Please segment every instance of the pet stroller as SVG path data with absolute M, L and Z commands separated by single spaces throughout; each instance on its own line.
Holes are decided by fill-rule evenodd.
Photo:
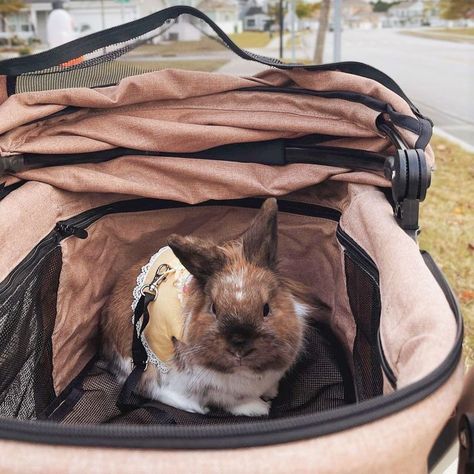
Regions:
M 462 320 L 454 295 L 431 257 L 417 246 L 418 208 L 428 189 L 434 158 L 429 142 L 433 127 L 389 76 L 364 64 L 348 62 L 318 66 L 285 64 L 239 49 L 217 25 L 199 11 L 185 6 L 169 8 L 142 19 L 91 35 L 44 53 L 0 62 L 0 162 L 3 183 L 0 193 L 0 295 L 0 469 L 2 473 L 166 472 L 218 473 L 305 472 L 340 473 L 426 472 L 453 441 L 462 410 L 472 409 L 462 363 Z M 121 388 L 99 356 L 98 320 L 114 282 L 135 260 L 151 256 L 172 232 L 228 238 L 242 231 L 268 195 L 279 200 L 279 239 L 285 273 L 307 284 L 331 310 L 330 325 L 310 321 L 304 354 L 281 382 L 269 416 L 260 418 L 234 417 L 225 413 L 193 414 L 132 395 L 126 407 L 116 405 Z M 183 14 L 205 21 L 208 33 L 242 58 L 271 66 L 254 78 L 167 69 L 144 73 L 131 62 L 119 62 L 121 55 Z M 460 470 L 473 466 L 469 416 L 463 417 Z M 464 396 L 464 408 L 455 408 Z

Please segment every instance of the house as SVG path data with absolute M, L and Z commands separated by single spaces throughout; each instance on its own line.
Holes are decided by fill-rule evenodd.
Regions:
M 269 24 L 271 19 L 264 11 L 262 7 L 255 5 L 250 7 L 243 13 L 243 29 L 246 31 L 265 31 L 269 29 Z
M 242 23 L 239 17 L 239 4 L 233 0 L 202 0 L 197 6 L 198 9 L 204 13 L 217 24 L 227 34 L 238 33 L 242 31 Z M 203 25 L 207 31 L 208 34 L 214 34 L 211 28 L 205 27 L 203 22 Z
M 167 28 L 165 33 L 156 38 L 156 43 L 162 40 L 173 41 L 196 41 L 200 40 L 202 36 L 202 32 L 200 28 L 200 22 L 195 22 L 193 18 L 188 15 L 183 15 L 176 18 L 173 24 Z M 180 5 L 184 5 L 193 7 L 197 7 L 199 0 L 151 0 L 154 1 L 164 2 L 164 6 L 157 8 L 144 14 L 147 15 L 153 13 L 167 7 Z M 145 6 L 150 0 L 141 0 Z
M 121 0 L 120 2 L 113 0 L 70 0 L 64 3 L 64 7 L 72 16 L 77 35 L 81 36 L 124 23 L 142 17 L 138 0 Z M 25 7 L 19 12 L 8 16 L 8 25 L 6 34 L 10 36 L 17 36 L 22 39 L 36 38 L 47 44 L 46 25 L 49 14 L 52 10 L 52 2 L 43 0 L 25 0 Z
M 349 28 L 368 29 L 373 27 L 374 17 L 371 4 L 363 0 L 345 0 L 342 4 L 342 9 L 343 23 L 345 27 Z
M 416 26 L 422 26 L 425 21 L 425 3 L 421 0 L 411 0 L 407 1 L 404 1 L 396 5 L 391 6 L 388 11 L 388 24 L 393 27 Z

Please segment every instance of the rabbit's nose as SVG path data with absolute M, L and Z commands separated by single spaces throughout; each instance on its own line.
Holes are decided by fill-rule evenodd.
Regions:
M 244 334 L 234 333 L 229 338 L 229 343 L 230 347 L 229 349 L 232 354 L 238 357 L 244 357 L 250 354 L 254 349 L 254 343 L 253 338 L 249 337 L 250 336 Z
M 241 359 L 247 356 L 254 351 L 254 347 L 250 346 L 251 347 L 243 347 L 239 348 L 235 347 L 231 347 L 229 351 L 231 354 L 240 359 Z

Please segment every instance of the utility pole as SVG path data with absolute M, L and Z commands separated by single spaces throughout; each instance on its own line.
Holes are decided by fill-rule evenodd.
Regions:
M 334 62 L 341 62 L 341 47 L 342 25 L 342 0 L 334 0 L 333 24 L 334 26 L 334 45 L 333 58 Z
M 291 0 L 291 54 L 291 60 L 294 64 L 296 61 L 296 53 L 295 49 L 296 35 L 296 0 Z
M 280 35 L 279 52 L 279 56 L 281 60 L 283 57 L 283 28 L 284 24 L 283 11 L 283 0 L 279 0 L 279 27 Z

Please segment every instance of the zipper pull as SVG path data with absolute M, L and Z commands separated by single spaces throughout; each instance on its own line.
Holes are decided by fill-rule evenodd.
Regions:
M 86 239 L 88 236 L 88 232 L 84 229 L 75 226 L 69 225 L 63 222 L 58 222 L 56 225 L 56 231 L 60 233 L 63 237 L 73 236 L 77 237 L 81 239 Z

